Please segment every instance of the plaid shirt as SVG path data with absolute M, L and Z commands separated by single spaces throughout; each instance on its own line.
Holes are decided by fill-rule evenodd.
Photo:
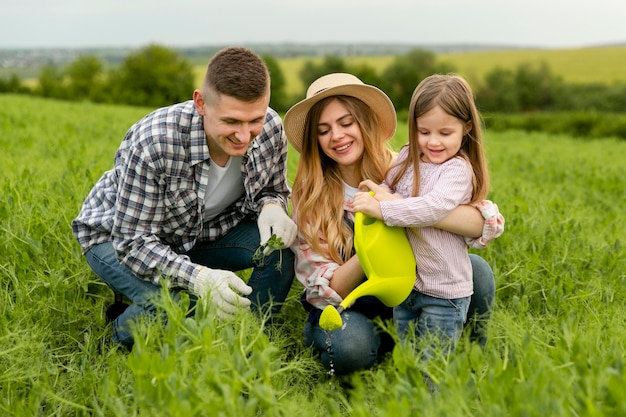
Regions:
M 183 254 L 200 241 L 213 240 L 225 234 L 247 216 L 256 218 L 263 205 L 271 202 L 280 204 L 286 209 L 290 191 L 286 177 L 287 144 L 280 116 L 269 107 L 262 132 L 255 138 L 243 159 L 241 170 L 245 192 L 243 196 L 211 221 L 203 221 L 204 203 L 210 160 L 202 117 L 196 112 L 192 100 L 153 111 L 133 125 L 126 134 L 115 156 L 114 168 L 104 173 L 88 195 L 77 218 L 72 221 L 73 232 L 84 252 L 94 245 L 111 241 L 121 263 L 143 279 L 158 283 L 161 276 L 168 277 L 171 285 L 189 287 L 189 278 L 198 274 L 201 268 Z

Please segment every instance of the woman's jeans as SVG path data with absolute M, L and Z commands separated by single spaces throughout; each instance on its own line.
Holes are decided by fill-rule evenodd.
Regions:
M 243 221 L 223 237 L 215 241 L 199 243 L 186 253 L 193 262 L 214 269 L 237 271 L 254 268 L 247 283 L 254 290 L 248 297 L 252 302 L 252 309 L 261 313 L 277 314 L 289 292 L 294 278 L 294 256 L 291 250 L 275 251 L 265 257 L 262 265 L 252 259 L 254 253 L 260 244 L 260 238 L 257 225 L 252 221 Z M 156 317 L 155 301 L 160 295 L 160 286 L 141 279 L 133 274 L 128 268 L 120 264 L 111 243 L 107 242 L 92 247 L 85 254 L 86 260 L 95 273 L 110 287 L 130 300 L 130 306 L 113 321 L 113 340 L 126 346 L 132 346 L 133 340 L 130 327 L 130 323 L 142 316 Z M 171 294 L 174 299 L 178 298 L 179 289 L 172 289 Z
M 355 309 L 358 299 L 354 306 L 345 310 L 340 314 L 344 325 L 339 329 L 328 331 L 321 329 L 317 320 L 309 321 L 305 324 L 304 333 L 305 343 L 312 346 L 319 354 L 323 364 L 332 374 L 343 375 L 359 370 L 369 368 L 383 355 L 392 349 L 393 345 L 373 322 L 372 318 L 376 316 L 383 318 L 391 317 L 392 308 L 387 307 L 379 301 L 377 305 L 366 307 L 362 306 Z M 469 327 L 470 338 L 483 346 L 487 343 L 486 326 L 493 310 L 493 303 L 495 296 L 495 283 L 493 271 L 484 259 L 477 255 L 470 254 L 473 271 L 474 292 L 467 308 L 465 327 Z

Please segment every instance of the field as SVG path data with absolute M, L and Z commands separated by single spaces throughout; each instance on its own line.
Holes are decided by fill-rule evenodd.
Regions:
M 457 68 L 457 72 L 473 82 L 482 82 L 485 75 L 497 67 L 514 70 L 520 63 L 530 63 L 535 64 L 546 63 L 554 74 L 562 77 L 565 82 L 572 83 L 603 83 L 626 82 L 626 46 L 622 47 L 611 47 L 553 50 L 534 49 L 530 50 L 512 50 L 477 52 L 438 54 L 438 60 L 450 63 Z M 279 58 L 278 60 L 286 79 L 288 96 L 302 95 L 304 88 L 298 74 L 305 61 L 321 62 L 322 58 L 296 57 L 298 58 Z M 353 57 L 344 57 L 346 63 L 356 65 L 366 63 L 381 73 L 393 60 L 395 56 L 357 56 Z M 197 76 L 197 82 L 201 83 L 206 65 L 194 66 Z
M 3 168 L 0 184 L 0 412 L 1 416 L 164 416 L 213 415 L 236 416 L 498 416 L 626 416 L 624 389 L 626 382 L 626 256 L 623 245 L 626 205 L 626 142 L 610 139 L 587 141 L 566 137 L 516 132 L 486 133 L 492 183 L 491 196 L 506 218 L 506 233 L 480 253 L 494 269 L 497 283 L 496 309 L 489 328 L 489 342 L 484 351 L 464 338 L 451 356 L 437 356 L 426 365 L 416 360 L 414 352 L 401 344 L 379 366 L 346 379 L 330 378 L 302 342 L 301 333 L 305 315 L 297 301 L 300 284 L 296 284 L 278 320 L 271 324 L 251 314 L 241 314 L 237 323 L 218 322 L 210 312 L 200 308 L 194 318 L 185 318 L 183 308 L 166 299 L 162 307 L 170 317 L 166 326 L 148 321 L 137 327 L 135 348 L 129 353 L 111 344 L 103 313 L 113 294 L 91 273 L 68 226 L 94 182 L 111 166 L 114 153 L 127 128 L 150 109 L 65 102 L 0 94 L 0 162 Z M 440 384 L 437 394 L 431 396 L 421 379 L 424 371 Z M 406 125 L 400 125 L 393 145 L 398 146 L 406 139 Z M 291 151 L 289 165 L 292 178 L 298 155 Z

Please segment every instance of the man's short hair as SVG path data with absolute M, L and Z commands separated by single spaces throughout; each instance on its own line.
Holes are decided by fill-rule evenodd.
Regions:
M 202 89 L 204 100 L 210 100 L 210 96 L 214 94 L 231 96 L 239 100 L 251 102 L 269 94 L 270 76 L 265 62 L 256 54 L 247 48 L 239 47 L 227 47 L 217 52 L 209 62 Z

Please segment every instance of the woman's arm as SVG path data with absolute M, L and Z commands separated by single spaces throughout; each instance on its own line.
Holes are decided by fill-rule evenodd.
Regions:
M 432 226 L 437 228 L 463 236 L 474 238 L 478 238 L 482 235 L 484 223 L 485 221 L 479 210 L 469 205 L 460 205 L 451 211 L 446 217 Z
M 345 297 L 366 278 L 356 255 L 341 266 L 329 258 L 328 253 L 319 253 L 315 251 L 304 240 L 300 234 L 295 243 L 289 248 L 295 253 L 295 271 L 297 280 L 307 288 L 307 301 L 321 310 L 329 304 L 338 306 Z
M 355 255 L 334 271 L 333 278 L 330 282 L 330 287 L 334 289 L 343 299 L 366 278 L 357 256 Z

